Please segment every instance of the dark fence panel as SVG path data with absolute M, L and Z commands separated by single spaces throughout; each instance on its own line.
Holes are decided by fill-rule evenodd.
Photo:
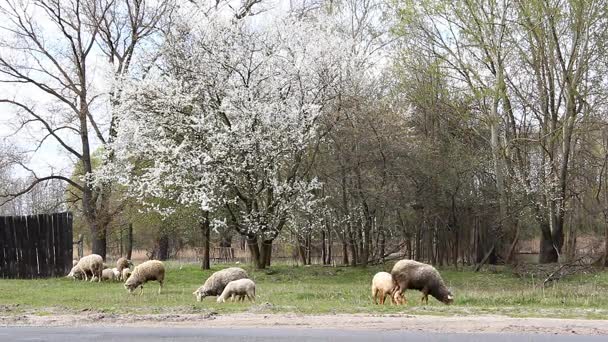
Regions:
M 72 266 L 72 255 L 73 251 L 72 230 L 73 217 L 71 213 L 58 213 L 29 216 L 0 217 L 0 278 L 39 278 L 63 276 L 69 272 Z

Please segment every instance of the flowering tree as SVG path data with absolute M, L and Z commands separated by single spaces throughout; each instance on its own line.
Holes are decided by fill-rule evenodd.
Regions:
M 331 109 L 340 86 L 344 63 L 341 57 L 342 44 L 320 20 L 300 20 L 290 17 L 275 20 L 266 26 L 253 25 L 248 18 L 238 21 L 224 18 L 219 13 L 212 16 L 201 16 L 175 26 L 155 68 L 145 80 L 125 81 L 118 116 L 117 138 L 112 147 L 114 161 L 99 174 L 98 180 L 111 178 L 129 186 L 131 194 L 143 200 L 147 198 L 169 198 L 182 205 L 197 206 L 203 211 L 213 213 L 214 225 L 227 225 L 246 237 L 252 258 L 259 269 L 269 265 L 272 242 L 280 233 L 297 207 L 302 210 L 319 200 L 313 194 L 320 184 L 309 174 L 323 131 L 319 122 L 321 116 Z

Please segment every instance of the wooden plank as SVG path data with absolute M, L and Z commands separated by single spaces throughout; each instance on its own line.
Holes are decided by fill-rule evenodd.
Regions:
M 0 276 L 3 278 L 9 278 L 9 261 L 10 257 L 9 255 L 10 251 L 9 226 L 9 217 L 2 217 L 0 220 L 0 244 L 2 245 L 2 249 L 3 257 L 2 262 L 0 265 Z
M 38 256 L 38 264 L 40 271 L 40 277 L 47 277 L 51 275 L 48 269 L 48 250 L 45 227 L 44 225 L 45 215 L 37 215 L 36 218 L 38 229 L 38 244 L 37 248 Z
M 15 225 L 15 233 L 16 247 L 18 254 L 17 267 L 18 273 L 17 277 L 23 279 L 27 278 L 27 231 L 25 225 L 25 219 L 24 215 L 19 217 L 16 217 L 14 221 Z
M 65 224 L 64 230 L 65 234 L 64 243 L 65 241 L 64 250 L 64 268 L 63 273 L 66 274 L 71 270 L 73 257 L 73 220 L 72 215 L 69 211 L 64 214 L 64 226 Z
M 10 236 L 9 238 L 11 242 L 11 255 L 9 267 L 9 271 L 12 278 L 18 278 L 18 270 L 17 266 L 19 257 L 18 252 L 18 242 L 16 236 L 16 217 L 12 217 L 9 221 L 9 225 L 10 229 L 9 230 Z
M 63 237 L 63 229 L 62 225 L 61 214 L 52 214 L 55 229 L 56 239 L 55 249 L 56 253 L 56 259 L 54 267 L 55 272 L 55 276 L 58 276 L 63 273 L 63 242 L 64 244 Z
M 53 247 L 53 238 L 51 225 L 51 221 L 49 215 L 44 215 L 44 224 L 43 222 L 46 245 L 45 245 L 47 257 L 46 264 L 48 275 L 46 276 L 53 276 L 53 254 L 54 256 Z
M 38 278 L 41 276 L 39 270 L 39 259 L 38 246 L 40 242 L 39 231 L 38 216 L 29 216 L 28 219 L 28 230 L 30 238 L 31 243 L 31 247 L 30 254 L 31 252 L 30 265 L 30 276 L 33 278 Z
M 37 277 L 36 247 L 36 239 L 34 234 L 34 229 L 31 228 L 30 224 L 33 219 L 33 216 L 25 216 L 24 219 L 26 233 L 25 244 L 26 250 L 24 250 L 24 258 L 26 261 L 26 268 L 27 278 L 33 278 Z
M 53 229 L 54 239 L 54 253 L 53 272 L 53 276 L 58 277 L 63 273 L 63 269 L 61 257 L 61 231 L 60 222 L 59 218 L 57 214 L 53 214 L 51 217 Z

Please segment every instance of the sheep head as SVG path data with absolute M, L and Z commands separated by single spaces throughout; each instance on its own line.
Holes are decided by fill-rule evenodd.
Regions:
M 192 293 L 195 295 L 197 300 L 197 302 L 201 302 L 205 297 L 209 295 L 207 291 L 202 287 L 201 287 Z

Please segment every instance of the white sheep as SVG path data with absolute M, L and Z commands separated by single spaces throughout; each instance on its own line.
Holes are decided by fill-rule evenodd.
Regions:
M 116 267 L 120 273 L 123 269 L 128 268 L 133 265 L 132 264 L 131 261 L 125 258 L 126 257 L 122 257 L 117 260 Z
M 214 273 L 206 280 L 204 284 L 192 293 L 196 296 L 197 301 L 201 301 L 204 297 L 209 296 L 219 296 L 223 291 L 227 284 L 232 281 L 240 279 L 248 278 L 247 272 L 241 268 L 235 267 L 231 267 L 226 269 L 221 270 Z
M 74 266 L 66 277 L 71 278 L 74 280 L 83 280 L 85 277 L 85 273 L 78 268 L 79 267 Z
M 255 284 L 252 280 L 248 279 L 238 279 L 240 280 L 235 280 L 228 283 L 221 294 L 217 299 L 217 303 L 222 303 L 226 301 L 227 298 L 231 298 L 233 302 L 236 296 L 240 297 L 237 299 L 244 302 L 245 295 L 251 302 L 255 302 Z
M 372 284 L 371 288 L 374 304 L 384 304 L 386 296 L 390 296 L 393 303 L 397 304 L 399 303 L 398 299 L 394 298 L 392 295 L 395 289 L 395 285 L 392 277 L 390 273 L 386 272 L 379 272 L 374 275 L 372 280 Z
M 111 281 L 115 280 L 115 274 L 113 270 L 109 268 L 105 268 L 107 269 L 102 270 L 102 274 L 101 279 L 103 281 Z
M 153 281 L 155 280 L 159 282 L 159 288 L 158 292 L 160 295 L 164 281 L 165 269 L 164 265 L 161 261 L 155 260 L 149 260 L 135 267 L 131 275 L 127 280 L 124 285 L 124 286 L 131 294 L 137 287 L 141 287 L 140 295 L 144 294 L 143 293 L 143 285 L 148 281 Z
M 125 281 L 129 278 L 132 273 L 131 269 L 129 268 L 124 268 L 121 273 L 120 278 L 123 281 Z
M 91 254 L 80 259 L 67 276 L 71 278 L 76 278 L 76 274 L 80 272 L 84 275 L 85 280 L 88 280 L 88 275 L 91 274 L 91 281 L 95 280 L 100 281 L 102 275 L 103 267 L 103 261 L 102 257 L 96 254 Z

